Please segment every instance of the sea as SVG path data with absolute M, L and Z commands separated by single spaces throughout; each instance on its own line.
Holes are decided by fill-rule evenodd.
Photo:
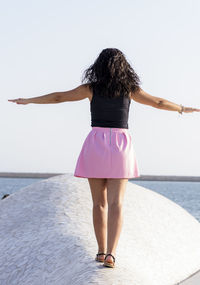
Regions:
M 144 187 L 152 190 L 164 196 L 173 201 L 182 207 L 186 210 L 192 215 L 200 222 L 200 182 L 192 182 L 186 181 L 188 182 L 178 181 L 138 181 L 134 180 L 134 181 L 129 180 L 130 182 Z M 24 187 L 45 179 L 43 178 L 14 178 L 0 177 L 0 199 L 6 194 L 11 194 L 19 190 Z

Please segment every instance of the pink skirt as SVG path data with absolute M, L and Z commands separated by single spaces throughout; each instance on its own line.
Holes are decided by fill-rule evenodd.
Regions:
M 136 159 L 135 153 L 131 136 L 128 129 L 122 128 L 98 127 L 92 127 L 92 129 L 87 136 L 84 142 L 75 167 L 74 176 L 78 177 L 91 178 L 134 178 L 140 176 Z

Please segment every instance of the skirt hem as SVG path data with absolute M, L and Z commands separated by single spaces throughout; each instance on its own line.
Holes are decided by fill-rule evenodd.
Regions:
M 113 178 L 118 179 L 124 179 L 127 178 L 125 179 L 137 178 L 141 176 L 142 175 L 127 177 L 92 177 L 80 175 L 74 175 L 75 177 L 84 178 L 111 178 L 115 179 Z

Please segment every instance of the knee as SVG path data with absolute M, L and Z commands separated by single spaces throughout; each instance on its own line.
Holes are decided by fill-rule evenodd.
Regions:
M 120 211 L 122 208 L 122 202 L 118 201 L 115 201 L 108 203 L 108 209 L 114 211 Z
M 93 204 L 93 209 L 96 210 L 100 210 L 98 211 L 102 210 L 105 210 L 107 207 L 107 203 L 105 202 L 98 202 Z

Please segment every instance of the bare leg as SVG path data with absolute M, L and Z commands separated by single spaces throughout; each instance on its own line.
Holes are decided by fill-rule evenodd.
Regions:
M 94 229 L 98 245 L 98 252 L 102 252 L 106 253 L 107 241 L 107 196 L 106 179 L 100 178 L 88 178 L 88 181 L 90 186 L 93 202 L 93 221 Z M 99 256 L 101 260 L 103 260 L 105 256 L 101 255 L 103 256 Z
M 108 178 L 107 181 L 107 190 L 108 212 L 108 226 L 107 247 L 107 253 L 112 253 L 115 257 L 117 246 L 121 231 L 123 222 L 123 218 L 122 205 L 125 191 L 128 180 L 127 178 L 123 179 L 114 179 Z M 113 261 L 111 256 L 107 256 L 106 260 L 111 262 Z

